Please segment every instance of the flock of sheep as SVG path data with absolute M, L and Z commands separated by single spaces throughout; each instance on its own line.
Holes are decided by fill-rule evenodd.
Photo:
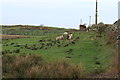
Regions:
M 72 33 L 64 32 L 63 35 L 56 37 L 56 40 L 61 40 L 66 39 L 70 41 L 73 39 L 73 34 Z

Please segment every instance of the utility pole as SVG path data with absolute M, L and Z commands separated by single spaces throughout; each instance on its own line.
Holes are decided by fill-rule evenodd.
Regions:
M 89 16 L 89 26 L 91 26 L 91 16 Z
M 82 24 L 82 18 L 80 21 L 79 30 L 80 28 L 80 27 Z
M 98 0 L 96 0 L 96 8 L 95 19 L 95 23 L 97 26 L 98 20 Z
M 82 25 L 82 20 L 81 18 L 80 25 Z

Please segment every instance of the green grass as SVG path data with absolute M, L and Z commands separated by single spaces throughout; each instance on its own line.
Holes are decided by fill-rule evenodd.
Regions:
M 37 36 L 33 36 L 30 38 L 21 38 L 17 39 L 5 40 L 4 39 L 3 44 L 7 44 L 9 45 L 10 46 L 3 46 L 3 52 L 4 50 L 8 50 L 12 51 L 16 49 L 20 49 L 20 53 L 12 53 L 15 54 L 30 54 L 28 53 L 35 54 L 40 54 L 43 58 L 44 60 L 48 62 L 52 62 L 61 60 L 65 60 L 72 64 L 76 65 L 81 63 L 83 64 L 85 68 L 85 72 L 94 72 L 97 70 L 94 68 L 98 68 L 98 65 L 94 63 L 97 61 L 101 62 L 100 67 L 104 69 L 107 68 L 109 61 L 111 58 L 112 50 L 111 46 L 106 46 L 105 43 L 105 37 L 102 37 L 97 40 L 94 39 L 97 34 L 98 33 L 92 32 L 73 32 L 74 36 L 74 40 L 76 36 L 77 37 L 80 37 L 80 40 L 75 42 L 75 44 L 71 44 L 67 47 L 64 47 L 64 44 L 67 44 L 69 42 L 67 41 L 63 41 L 63 43 L 63 44 L 61 44 L 61 47 L 57 47 L 57 45 L 53 46 L 52 47 L 47 49 L 48 50 L 42 49 L 35 50 L 25 49 L 27 48 L 14 47 L 16 44 L 12 45 L 10 45 L 9 44 L 14 43 L 21 45 L 29 44 L 27 45 L 32 46 L 34 44 L 38 47 L 40 46 L 40 42 L 37 42 L 42 39 L 48 40 L 49 39 L 55 40 L 55 37 L 57 37 L 57 35 L 60 35 L 60 30 L 58 34 L 55 34 L 51 32 L 52 35 Z M 72 54 L 66 54 L 68 53 L 64 52 L 70 49 L 72 49 L 74 50 L 70 53 Z M 68 59 L 65 57 L 68 56 L 72 58 Z M 45 42 L 45 44 L 50 42 L 48 41 Z M 103 45 L 101 46 L 96 46 L 98 45 Z M 98 58 L 96 61 L 95 58 Z M 62 43 L 62 41 L 59 42 L 61 42 Z

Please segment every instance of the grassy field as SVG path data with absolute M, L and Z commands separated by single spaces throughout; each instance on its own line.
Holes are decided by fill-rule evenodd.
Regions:
M 113 49 L 109 46 L 107 46 L 105 41 L 106 37 L 103 35 L 100 37 L 96 39 L 96 35 L 99 35 L 96 33 L 91 31 L 91 32 L 72 32 L 74 35 L 74 41 L 75 42 L 71 43 L 66 40 L 63 40 L 56 42 L 54 38 L 61 34 L 62 34 L 63 31 L 58 30 L 56 33 L 58 32 L 58 34 L 54 34 L 54 31 L 48 31 L 35 30 L 28 32 L 27 30 L 23 30 L 23 32 L 22 33 L 20 32 L 16 34 L 22 34 L 27 33 L 27 34 L 32 37 L 29 38 L 23 38 L 11 39 L 3 40 L 3 46 L 2 44 L 3 50 L 3 52 L 9 53 L 14 55 L 25 54 L 39 54 L 43 57 L 45 61 L 52 62 L 61 60 L 65 60 L 72 64 L 76 64 L 75 65 L 82 63 L 83 64 L 85 68 L 85 72 L 94 72 L 98 70 L 96 69 L 100 69 L 104 71 L 107 67 L 111 58 L 111 54 L 113 53 Z M 80 37 L 80 39 L 75 41 L 76 37 Z M 38 33 L 39 34 L 37 35 L 30 35 L 31 33 L 36 34 Z M 38 40 L 46 40 L 42 42 L 41 42 Z M 42 36 L 38 36 L 40 35 L 39 33 L 41 33 Z M 16 28 L 14 28 L 18 30 L 20 29 Z M 46 31 L 46 35 L 44 34 Z M 53 45 L 49 45 L 49 43 L 51 44 Z M 11 33 L 9 32 L 8 32 L 6 33 Z M 55 42 L 52 42 L 53 41 Z M 99 70 L 98 71 L 99 73 Z
M 31 37 L 29 38 L 23 38 L 11 39 L 7 39 L 3 40 L 2 48 L 3 54 L 19 55 L 20 54 L 36 54 L 41 55 L 46 62 L 56 62 L 62 60 L 64 60 L 73 65 L 76 65 L 83 64 L 83 65 L 85 69 L 84 73 L 93 73 L 97 74 L 98 73 L 103 72 L 108 68 L 109 62 L 112 56 L 113 50 L 112 46 L 110 45 L 106 45 L 106 37 L 103 33 L 101 36 L 101 37 L 96 38 L 97 34 L 98 36 L 99 34 L 93 31 L 88 32 L 72 31 L 72 32 L 74 35 L 73 42 L 70 42 L 66 40 L 56 41 L 55 39 L 58 35 L 62 35 L 65 30 L 30 30 L 22 29 L 15 27 L 15 31 L 8 31 L 12 28 L 3 28 L 3 34 L 16 35 L 26 35 Z M 77 39 L 78 36 L 81 39 Z

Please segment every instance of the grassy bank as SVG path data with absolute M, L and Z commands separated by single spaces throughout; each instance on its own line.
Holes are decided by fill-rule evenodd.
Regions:
M 74 35 L 73 41 L 71 42 L 70 42 L 66 40 L 56 41 L 55 38 L 60 35 L 65 31 L 63 30 L 46 30 L 29 30 L 21 30 L 17 28 L 18 32 L 7 32 L 7 34 L 15 34 L 20 35 L 20 34 L 32 36 L 29 38 L 25 38 L 9 39 L 3 40 L 3 45 L 2 43 L 3 51 L 2 49 L 3 56 L 8 55 L 15 57 L 17 57 L 13 60 L 13 64 L 11 61 L 9 64 L 4 64 L 13 66 L 17 61 L 20 61 L 16 59 L 20 57 L 19 55 L 27 55 L 30 57 L 29 55 L 39 55 L 44 59 L 43 63 L 44 67 L 48 68 L 48 70 L 46 71 L 51 71 L 49 72 L 53 74 L 55 75 L 48 74 L 50 76 L 46 76 L 47 77 L 60 77 L 60 75 L 62 75 L 61 77 L 83 77 L 83 75 L 90 74 L 98 74 L 106 71 L 109 65 L 110 61 L 110 60 L 112 57 L 112 53 L 114 52 L 113 45 L 109 44 L 106 44 L 106 42 L 107 38 L 105 34 L 100 34 L 93 31 L 88 32 L 72 31 L 72 32 Z M 37 76 L 45 77 L 45 76 L 48 72 L 47 72 L 41 67 L 36 64 L 37 65 L 31 66 L 31 68 L 29 69 L 33 70 L 34 77 Z M 4 71 L 4 77 L 9 77 L 8 75 L 12 72 L 5 73 Z M 24 63 L 24 61 L 28 58 L 24 57 L 23 56 L 23 61 L 20 62 L 20 64 Z M 27 74 L 31 75 L 29 77 L 32 76 L 32 73 L 30 74 L 30 72 L 24 72 L 22 73 Z M 25 63 L 30 65 L 32 62 L 28 60 L 30 62 L 27 62 Z M 38 69 L 40 72 L 36 72 L 34 71 Z M 70 66 L 64 67 L 64 64 Z M 5 60 L 7 61 L 8 57 L 6 58 L 5 56 Z M 10 76 L 14 77 L 14 73 Z M 38 73 L 44 73 L 45 75 L 40 74 Z M 39 70 L 43 69 L 43 72 L 42 72 Z M 60 68 L 59 70 L 59 66 L 63 66 Z M 65 71 L 64 69 L 69 68 Z M 54 71 L 58 71 L 59 72 L 54 72 Z M 18 70 L 20 68 L 19 66 Z M 3 70 L 5 69 L 6 71 L 5 67 Z M 19 72 L 16 73 L 19 74 Z M 30 66 L 25 66 L 28 67 Z M 79 66 L 78 68 L 76 67 Z M 11 68 L 13 71 L 12 67 Z M 28 68 L 27 71 L 29 70 Z M 60 72 L 63 71 L 65 72 Z M 68 72 L 71 71 L 70 73 Z M 50 63 L 50 67 L 49 65 Z M 54 64 L 54 68 L 53 66 Z M 81 66 L 82 64 L 82 68 Z

